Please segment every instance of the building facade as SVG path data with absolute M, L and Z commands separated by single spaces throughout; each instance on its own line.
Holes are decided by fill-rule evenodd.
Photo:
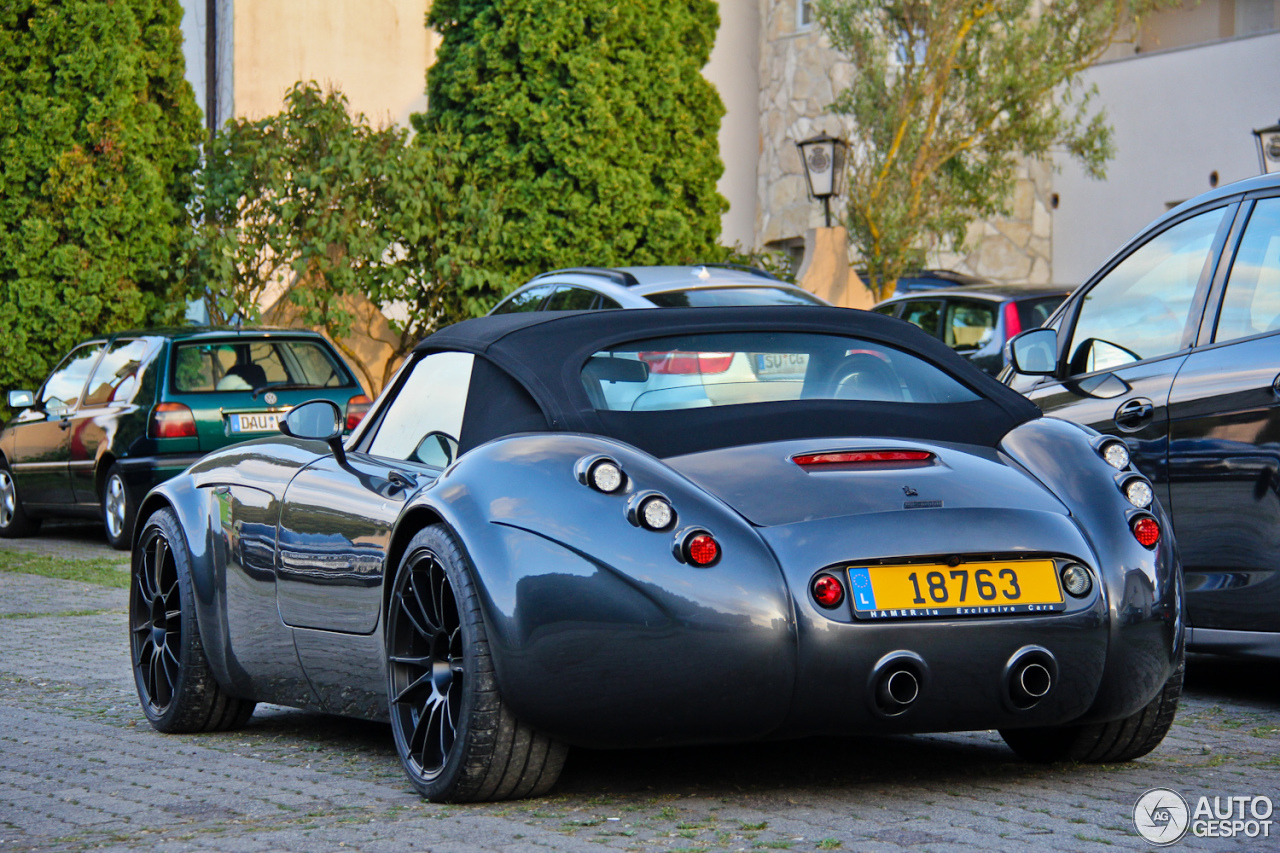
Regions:
M 973 225 L 963 255 L 940 254 L 933 264 L 1003 281 L 1078 283 L 1129 236 L 1169 206 L 1209 188 L 1253 175 L 1260 171 L 1251 131 L 1280 119 L 1280 96 L 1272 81 L 1280 77 L 1280 0 L 1187 0 L 1183 8 L 1154 15 L 1086 74 L 1085 85 L 1096 85 L 1119 148 L 1104 181 L 1092 181 L 1065 155 L 1023 165 L 1008 216 Z M 304 14 L 285 0 L 183 0 L 188 74 L 211 128 L 232 116 L 256 118 L 280 110 L 284 94 L 295 81 L 311 79 L 343 89 L 355 109 L 375 121 L 407 124 L 410 113 L 425 109 L 424 79 L 439 42 L 423 25 L 430 0 L 311 0 Z M 839 136 L 848 130 L 830 110 L 837 93 L 851 82 L 852 69 L 829 46 L 813 19 L 810 0 L 720 0 L 721 27 L 705 76 L 718 88 L 727 110 L 719 135 L 725 171 L 718 187 L 731 206 L 722 221 L 722 242 L 747 249 L 776 248 L 800 255 L 806 230 L 822 224 L 820 206 L 809 199 L 795 142 L 824 130 Z

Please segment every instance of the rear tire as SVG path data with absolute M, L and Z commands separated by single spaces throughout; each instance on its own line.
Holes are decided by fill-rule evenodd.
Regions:
M 254 711 L 255 702 L 230 696 L 215 680 L 204 652 L 195 610 L 191 558 L 179 522 L 171 508 L 159 509 L 148 518 L 133 555 L 129 613 L 132 664 L 137 690 L 144 713 L 154 729 L 167 733 L 219 732 L 243 726 Z
M 17 491 L 16 485 L 9 467 L 6 463 L 0 461 L 0 538 L 22 538 L 36 533 L 40 529 L 41 520 L 27 515 Z
M 1078 726 L 999 730 L 1003 739 L 1021 758 L 1038 763 L 1069 761 L 1085 763 L 1111 763 L 1128 761 L 1145 755 L 1158 746 L 1168 732 L 1176 713 L 1185 676 L 1185 654 L 1178 659 L 1173 673 L 1157 695 L 1143 708 L 1131 716 L 1110 722 Z
M 438 802 L 494 801 L 545 795 L 560 775 L 568 748 L 518 720 L 499 695 L 478 595 L 465 556 L 449 530 L 440 524 L 421 530 L 409 543 L 394 580 L 387 622 L 387 645 L 390 711 L 397 752 L 413 786 L 427 799 Z
M 136 504 L 130 492 L 119 464 L 113 464 L 108 471 L 101 495 L 104 529 L 109 545 L 118 550 L 129 550 L 136 516 Z

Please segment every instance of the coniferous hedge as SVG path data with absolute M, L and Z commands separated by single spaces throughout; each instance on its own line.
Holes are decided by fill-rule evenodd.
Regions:
M 427 22 L 444 37 L 436 63 L 428 72 L 428 111 L 413 117 L 420 134 L 443 131 L 459 138 L 482 191 L 499 199 L 505 224 L 500 244 L 485 248 L 517 285 L 532 274 L 558 266 L 684 263 L 717 258 L 724 252 L 716 247 L 725 200 L 715 189 L 722 172 L 717 135 L 724 109 L 716 90 L 700 75 L 715 41 L 719 12 L 711 0 L 435 0 Z
M 163 303 L 176 270 L 175 251 L 181 236 L 201 132 L 200 115 L 185 76 L 178 0 L 6 0 L 0 4 L 0 389 L 35 386 L 68 348 L 81 337 L 145 323 Z

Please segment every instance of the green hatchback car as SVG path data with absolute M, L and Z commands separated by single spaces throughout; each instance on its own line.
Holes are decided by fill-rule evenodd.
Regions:
M 226 445 L 276 432 L 279 419 L 293 406 L 316 397 L 331 400 L 344 410 L 348 429 L 355 427 L 372 403 L 344 361 L 326 339 L 311 331 L 205 327 L 127 332 L 96 338 L 74 347 L 37 391 L 9 391 L 8 406 L 18 414 L 0 431 L 0 537 L 21 537 L 37 531 L 44 516 L 101 517 L 109 542 L 118 549 L 129 547 L 137 504 L 150 488 L 179 473 L 203 455 Z

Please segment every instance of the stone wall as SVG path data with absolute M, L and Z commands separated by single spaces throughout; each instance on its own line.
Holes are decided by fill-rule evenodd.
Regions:
M 823 131 L 843 137 L 846 132 L 840 118 L 827 113 L 837 93 L 851 80 L 851 67 L 834 52 L 815 25 L 802 29 L 797 28 L 796 0 L 758 0 L 760 13 L 760 159 L 757 173 L 758 201 L 756 220 L 757 246 L 802 237 L 808 229 L 823 225 L 821 205 L 809 198 L 803 168 L 795 143 Z
M 848 136 L 844 118 L 829 113 L 836 94 L 849 84 L 853 73 L 815 26 L 798 28 L 795 0 L 758 0 L 761 18 L 760 37 L 760 158 L 758 170 L 757 246 L 794 240 L 822 223 L 822 206 L 808 197 L 803 168 L 795 143 L 824 130 L 834 135 Z M 1029 162 L 1022 167 L 1008 216 L 972 225 L 964 254 L 934 252 L 929 265 L 952 269 L 1005 282 L 1052 282 L 1052 216 L 1053 170 L 1047 163 Z M 833 198 L 833 220 L 844 210 Z

